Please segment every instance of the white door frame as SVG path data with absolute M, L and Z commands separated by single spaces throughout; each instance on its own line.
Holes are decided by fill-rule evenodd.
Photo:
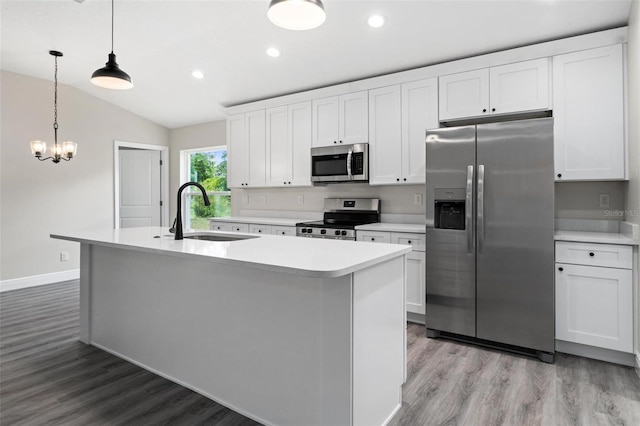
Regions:
M 114 205 L 115 209 L 114 216 L 115 221 L 114 226 L 117 230 L 120 226 L 120 181 L 119 152 L 120 148 L 132 148 L 146 150 L 160 151 L 160 157 L 162 162 L 161 173 L 161 180 L 160 184 L 162 204 L 161 215 L 161 226 L 169 226 L 169 190 L 168 186 L 169 182 L 169 146 L 146 144 L 138 143 L 114 140 Z

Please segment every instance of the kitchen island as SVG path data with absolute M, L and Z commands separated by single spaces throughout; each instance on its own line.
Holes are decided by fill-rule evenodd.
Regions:
M 401 387 L 406 377 L 406 346 L 404 298 L 408 246 L 265 235 L 254 238 L 223 242 L 188 239 L 175 241 L 165 228 L 149 227 L 53 234 L 52 237 L 81 243 L 80 287 L 81 291 L 80 340 L 109 352 L 189 388 L 266 425 L 373 425 L 386 423 L 401 406 Z M 215 235 L 239 237 L 235 234 L 208 232 Z

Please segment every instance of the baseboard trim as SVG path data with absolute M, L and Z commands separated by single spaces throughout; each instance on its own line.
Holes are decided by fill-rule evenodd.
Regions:
M 635 355 L 635 370 L 636 374 L 640 380 L 640 352 L 636 352 Z
M 623 352 L 570 342 L 559 340 L 555 340 L 555 346 L 556 352 L 559 352 L 613 363 L 632 367 L 639 362 L 636 354 Z
M 0 292 L 2 292 L 19 289 L 66 281 L 79 279 L 80 275 L 79 269 L 72 270 L 58 272 L 13 279 L 0 281 Z

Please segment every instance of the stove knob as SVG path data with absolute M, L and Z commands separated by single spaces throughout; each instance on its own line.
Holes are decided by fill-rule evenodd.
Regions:
M 336 236 L 339 236 L 340 235 L 340 231 L 338 230 L 336 230 L 335 233 Z
M 326 234 L 326 229 L 322 229 L 320 232 L 320 234 L 324 234 L 322 235 Z
M 348 235 L 347 234 L 347 231 L 343 231 L 345 230 L 341 231 L 341 235 L 344 236 Z
M 301 228 L 301 233 L 307 233 L 307 229 L 305 228 Z

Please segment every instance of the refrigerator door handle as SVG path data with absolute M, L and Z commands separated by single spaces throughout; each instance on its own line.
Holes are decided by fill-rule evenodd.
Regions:
M 484 165 L 478 165 L 478 176 L 477 203 L 477 230 L 478 252 L 479 253 L 483 252 L 484 238 L 484 189 L 485 167 Z
M 473 165 L 468 165 L 467 170 L 466 195 L 465 200 L 466 208 L 465 227 L 467 231 L 467 237 L 468 253 L 472 254 L 474 249 L 473 238 L 473 191 L 474 173 L 474 169 Z

